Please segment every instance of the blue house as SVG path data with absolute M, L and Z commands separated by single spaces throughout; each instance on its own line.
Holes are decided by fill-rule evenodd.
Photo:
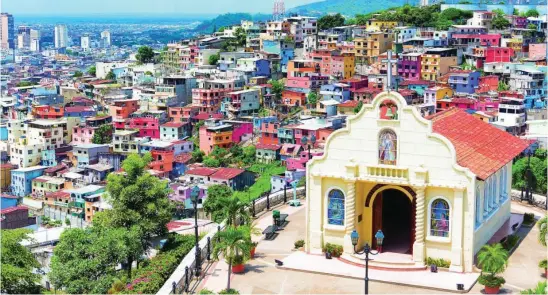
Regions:
M 75 189 L 70 189 L 64 190 L 65 192 L 70 193 L 71 200 L 75 203 L 75 207 L 80 208 L 82 209 L 82 213 L 85 208 L 85 197 L 105 192 L 105 188 L 104 186 L 94 185 L 89 185 L 84 187 Z
M 8 134 L 7 125 L 4 125 L 0 126 L 0 140 L 3 141 L 7 141 L 8 139 Z
M 276 116 L 270 116 L 266 117 L 254 117 L 253 120 L 253 128 L 254 130 L 258 130 L 260 129 L 262 124 L 265 123 L 270 123 L 277 122 L 277 120 L 278 120 Z
M 73 151 L 73 155 L 77 157 L 78 163 L 77 167 L 83 168 L 88 165 L 97 163 L 99 158 L 99 153 L 109 153 L 109 146 L 106 144 L 103 145 L 99 144 L 83 144 L 74 146 Z
M 255 63 L 255 68 L 256 70 L 253 75 L 257 77 L 258 76 L 270 77 L 271 73 L 270 61 L 266 59 L 258 59 Z
M 173 164 L 173 169 L 170 173 L 170 177 L 175 178 L 176 178 L 185 174 L 185 172 L 189 169 L 188 165 L 192 159 L 192 157 L 191 153 L 182 153 L 175 156 Z
M 268 40 L 263 40 L 263 51 L 269 53 L 278 54 L 280 57 L 280 64 L 282 72 L 287 72 L 287 66 L 289 61 L 295 59 L 295 44 L 293 41 L 277 40 L 272 41 Z
M 97 114 L 94 108 L 86 106 L 66 106 L 65 109 L 64 116 L 67 117 L 78 117 L 82 118 L 93 117 Z
M 408 89 L 416 92 L 418 96 L 423 97 L 425 91 L 432 83 L 431 81 L 419 80 L 406 80 L 399 85 L 403 88 L 403 87 L 407 86 Z
M 480 72 L 476 71 L 458 71 L 449 73 L 449 84 L 452 89 L 457 93 L 466 93 L 471 94 L 475 93 L 476 88 L 478 88 L 479 84 Z
M 3 193 L 0 197 L 0 210 L 1 210 L 17 206 L 18 198 L 18 197 L 10 195 L 4 194 Z
M 46 167 L 40 166 L 35 166 L 31 167 L 23 168 L 11 170 L 11 187 L 13 195 L 20 197 L 24 197 L 32 193 L 32 180 L 38 177 L 43 175 L 43 173 Z

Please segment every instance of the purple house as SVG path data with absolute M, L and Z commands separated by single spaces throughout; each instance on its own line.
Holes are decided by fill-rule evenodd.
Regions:
M 194 186 L 193 184 L 188 185 L 188 184 L 175 183 L 170 185 L 172 192 L 169 196 L 169 199 L 172 201 L 182 203 L 184 204 L 185 209 L 193 209 L 193 203 L 191 199 L 191 191 Z M 207 186 L 203 185 L 197 185 L 200 189 L 198 200 L 198 209 L 201 209 L 203 203 L 207 197 Z
M 475 93 L 476 88 L 478 88 L 479 84 L 480 72 L 476 71 L 470 71 L 463 70 L 459 71 L 449 72 L 449 79 L 448 81 L 451 88 L 457 93 L 466 93 L 471 94 Z
M 402 77 L 406 80 L 417 80 L 421 79 L 421 53 L 408 53 L 404 54 L 401 54 L 401 59 L 398 60 L 398 75 Z

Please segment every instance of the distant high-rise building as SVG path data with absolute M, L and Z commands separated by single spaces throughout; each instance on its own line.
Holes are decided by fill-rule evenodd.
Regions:
M 88 34 L 84 34 L 81 38 L 81 48 L 85 51 L 89 50 L 90 48 L 90 44 L 91 44 L 90 40 L 90 36 Z
M 17 48 L 22 49 L 26 49 L 30 48 L 31 38 L 30 33 L 31 35 L 31 28 L 28 26 L 19 26 L 17 32 L 18 30 L 17 41 Z
M 40 31 L 32 29 L 30 31 L 30 47 L 31 51 L 40 51 Z
M 11 49 L 15 49 L 15 36 L 14 23 L 14 19 L 12 15 L 7 13 L 0 13 L 0 47 L 7 49 L 7 48 Z
M 101 46 L 107 48 L 111 46 L 111 35 L 109 31 L 107 30 L 106 30 L 101 33 Z
M 68 45 L 68 31 L 66 25 L 56 25 L 55 28 L 55 33 L 54 38 L 55 44 L 55 48 L 60 48 L 67 47 Z

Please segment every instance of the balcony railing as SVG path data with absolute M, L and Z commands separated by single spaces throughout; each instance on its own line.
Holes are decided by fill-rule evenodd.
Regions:
M 407 180 L 409 175 L 408 174 L 408 168 L 404 168 L 385 166 L 368 166 L 367 169 L 367 176 L 371 177 L 380 178 L 390 178 L 400 180 Z

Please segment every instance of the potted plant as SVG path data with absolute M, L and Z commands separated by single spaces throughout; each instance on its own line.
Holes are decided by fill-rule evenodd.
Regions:
M 545 275 L 545 277 L 548 277 L 548 260 L 546 259 L 543 260 L 539 262 L 539 267 L 543 269 L 544 269 Z
M 218 260 L 221 255 L 226 259 L 229 266 L 228 271 L 227 289 L 230 289 L 230 279 L 233 265 L 241 265 L 240 268 L 245 267 L 244 264 L 251 250 L 251 244 L 249 240 L 249 230 L 244 227 L 233 228 L 229 226 L 226 230 L 216 233 L 219 240 L 215 245 L 213 251 L 213 257 Z
M 231 266 L 233 274 L 234 273 L 243 273 L 245 270 L 245 260 L 243 255 L 237 255 L 232 258 Z
M 305 244 L 305 241 L 301 239 L 302 240 L 298 240 L 294 243 L 295 249 L 302 250 Z
M 490 294 L 497 294 L 499 291 L 501 286 L 505 283 L 505 279 L 496 275 L 503 272 L 507 266 L 508 256 L 508 251 L 506 251 L 500 243 L 492 245 L 486 245 L 482 247 L 477 257 L 478 263 L 482 270 L 482 272 L 479 278 L 479 283 L 485 286 L 485 293 Z
M 253 258 L 255 257 L 255 254 L 256 248 L 258 244 L 258 242 L 252 242 L 251 245 L 250 257 Z

